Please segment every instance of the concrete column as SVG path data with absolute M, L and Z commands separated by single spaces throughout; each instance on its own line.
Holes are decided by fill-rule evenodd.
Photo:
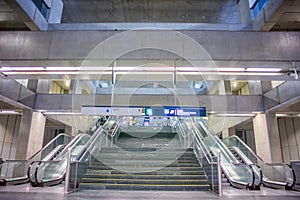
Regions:
M 37 88 L 36 89 L 36 93 L 46 93 L 48 94 L 50 92 L 51 80 L 38 80 Z
M 222 132 L 222 138 L 226 138 L 229 137 L 229 130 L 228 129 L 224 129 Z
M 239 3 L 239 7 L 241 19 L 241 23 L 247 24 L 251 24 L 252 22 L 252 17 L 250 12 L 249 1 L 247 0 L 240 0 Z
M 46 118 L 42 113 L 38 112 L 34 112 L 30 110 L 24 110 L 23 113 L 21 120 L 19 132 L 18 143 L 17 151 L 16 155 L 16 159 L 27 159 L 33 155 L 35 153 L 42 148 L 43 142 L 45 125 L 46 121 Z
M 260 81 L 248 81 L 249 90 L 249 94 L 252 95 L 262 95 L 262 86 Z
M 28 80 L 27 88 L 34 92 L 36 92 L 38 84 L 38 80 Z
M 231 84 L 230 81 L 225 81 L 221 80 L 220 82 L 219 80 L 219 95 L 232 94 L 231 88 Z
M 79 80 L 71 80 L 70 87 L 70 92 L 68 93 L 77 94 L 82 94 L 83 86 L 83 82 Z
M 280 138 L 278 128 L 277 119 L 275 113 L 269 113 L 265 114 L 258 114 L 253 120 L 253 124 L 255 141 L 257 154 L 266 162 L 282 162 L 282 154 L 281 149 Z
M 77 135 L 77 131 L 78 133 L 77 129 L 73 128 L 75 127 L 66 126 L 65 129 L 65 134 L 72 136 L 72 137 Z
M 261 85 L 262 91 L 263 94 L 271 90 L 272 90 L 272 82 L 270 81 L 261 81 Z

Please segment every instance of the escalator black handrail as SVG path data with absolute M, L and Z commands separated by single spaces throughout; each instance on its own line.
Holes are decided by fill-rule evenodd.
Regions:
M 285 166 L 289 169 L 292 176 L 293 181 L 292 182 L 290 185 L 286 182 L 285 183 L 276 181 L 273 181 L 269 179 L 268 180 L 264 179 L 263 178 L 262 182 L 267 182 L 271 184 L 283 186 L 292 187 L 295 185 L 296 180 L 295 173 L 291 166 L 285 163 L 265 163 L 262 158 L 261 158 L 256 154 L 255 154 L 253 150 L 241 140 L 238 136 L 234 135 L 229 137 L 228 138 L 228 139 L 226 138 L 223 140 L 227 140 L 231 138 L 235 138 L 236 139 L 246 148 L 251 152 L 253 156 L 254 156 L 261 161 L 264 165 L 271 166 Z M 258 163 L 253 163 L 256 164 L 258 166 L 259 166 Z M 262 174 L 264 178 L 263 171 L 262 173 Z
M 50 146 L 53 142 L 59 138 L 59 137 L 64 136 L 68 138 L 72 138 L 69 135 L 62 133 L 58 135 L 48 142 L 47 145 L 46 145 L 30 157 L 31 158 L 26 159 L 22 159 L 14 160 L 12 159 L 4 160 L 4 162 L 0 164 L 1 165 L 5 163 L 5 162 L 8 163 L 27 163 L 29 162 L 41 152 Z M 23 180 L 29 179 L 28 172 L 29 169 L 31 164 L 30 164 L 27 169 L 27 173 L 22 177 L 18 177 L 12 178 L 9 179 L 10 182 L 15 180 L 19 180 L 20 178 L 25 179 Z M 6 178 L 5 181 L 7 181 Z
M 252 180 L 250 183 L 248 183 L 235 180 L 232 180 L 230 176 L 229 175 L 225 169 L 221 161 L 221 167 L 223 168 L 223 172 L 224 172 L 229 182 L 233 185 L 237 184 L 242 186 L 247 188 L 248 189 L 254 186 L 255 184 L 255 177 L 253 177 L 253 172 L 254 174 L 253 168 L 248 165 L 243 164 L 239 163 L 229 150 L 228 151 L 227 146 L 225 149 L 227 149 L 226 152 L 227 156 L 229 153 L 230 157 L 236 162 L 231 162 L 231 164 L 238 166 L 244 166 L 250 169 L 251 170 L 252 178 L 251 176 Z M 207 133 L 209 133 L 209 130 L 199 122 L 199 124 L 204 131 L 206 132 L 207 135 L 211 135 Z M 223 142 L 219 141 L 218 141 L 217 137 L 212 135 L 209 137 L 211 137 L 219 144 Z M 221 145 L 223 148 L 224 149 L 224 145 L 221 144 Z M 215 154 L 215 153 L 213 150 L 212 152 Z
M 75 146 L 77 141 L 86 134 L 77 134 L 73 139 L 64 149 L 59 155 L 56 160 L 42 161 L 44 160 L 34 161 L 32 162 L 29 167 L 27 172 L 27 176 L 29 177 L 31 183 L 35 185 L 41 185 L 44 183 L 39 181 L 37 175 L 38 177 L 38 171 L 42 164 L 49 163 L 58 163 L 62 161 L 64 157 L 63 156 L 71 149 Z M 35 179 L 34 183 L 30 178 L 30 175 L 31 169 L 34 163 L 38 163 L 34 171 L 35 171 L 34 174 Z M 58 180 L 60 178 L 59 176 Z
M 47 146 L 51 146 L 49 145 L 53 143 L 51 142 L 53 142 L 59 137 L 62 135 L 64 135 L 70 137 L 69 135 L 64 134 L 60 134 L 58 135 L 49 142 L 48 143 L 47 145 L 46 145 L 30 157 L 31 158 L 25 159 L 15 159 L 17 160 L 11 159 L 7 159 L 3 160 L 4 162 L 0 164 L 2 164 L 6 162 L 6 161 L 11 162 L 15 161 L 18 162 L 29 162 L 31 160 L 37 155 L 45 149 L 49 147 Z
M 264 162 L 262 158 L 256 154 L 255 153 L 248 145 L 244 143 L 245 142 L 241 140 L 238 136 L 234 135 L 227 138 L 224 138 L 223 141 L 226 140 L 231 139 L 229 138 L 234 138 L 238 140 L 242 145 L 243 143 L 243 146 L 247 148 L 248 152 L 249 151 L 257 158 L 261 161 Z
M 227 178 L 227 179 L 230 183 L 232 185 L 238 188 L 244 188 L 248 189 L 251 188 L 252 185 L 254 185 L 253 173 L 253 169 L 251 167 L 250 170 L 251 168 L 252 177 L 252 181 L 251 183 L 245 182 L 235 180 L 234 181 L 228 173 L 227 175 L 227 171 L 223 169 L 225 169 L 225 167 L 221 161 L 221 167 L 223 172 Z M 245 166 L 249 167 L 247 165 L 240 163 L 231 163 L 233 162 L 229 163 L 236 166 Z M 216 156 L 214 151 L 211 152 Z M 240 186 L 237 186 L 238 185 Z

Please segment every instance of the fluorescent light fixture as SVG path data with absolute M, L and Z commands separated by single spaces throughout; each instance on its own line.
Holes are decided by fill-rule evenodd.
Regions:
M 141 70 L 137 67 L 114 67 L 112 68 L 116 71 L 131 71 L 136 69 L 137 70 Z
M 216 114 L 215 116 L 230 117 L 254 117 L 255 115 L 256 114 L 249 113 L 245 114 L 237 113 L 227 113 L 223 114 Z
M 42 71 L 46 69 L 43 67 L 2 67 L 1 69 L 0 67 L 0 71 L 6 72 L 7 71 Z
M 8 114 L 21 115 L 21 112 L 19 112 L 15 110 L 0 110 L 0 114 Z
M 71 112 L 45 112 L 42 114 L 49 115 L 81 115 L 81 113 Z
M 46 67 L 46 70 L 49 71 L 74 71 L 79 70 L 79 67 Z
M 278 113 L 277 112 L 276 117 L 286 117 L 290 115 L 286 114 Z
M 223 72 L 221 71 L 228 72 L 241 72 L 245 71 L 245 68 L 217 68 L 217 71 Z
M 281 68 L 247 68 L 246 71 L 249 72 L 277 72 L 281 71 Z
M 264 112 L 252 112 L 252 114 L 262 114 Z

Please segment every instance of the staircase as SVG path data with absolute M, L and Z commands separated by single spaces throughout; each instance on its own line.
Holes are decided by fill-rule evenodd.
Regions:
M 191 148 L 185 149 L 180 147 L 180 143 L 176 133 L 159 133 L 147 138 L 140 138 L 134 137 L 122 132 L 118 141 L 114 147 L 110 148 L 104 148 L 92 158 L 88 171 L 82 178 L 79 188 L 87 189 L 118 190 L 152 190 L 185 191 L 208 191 L 210 187 L 205 175 L 196 158 Z

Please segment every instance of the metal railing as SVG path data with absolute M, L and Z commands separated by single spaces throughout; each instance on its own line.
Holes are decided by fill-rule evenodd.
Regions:
M 207 178 L 213 192 L 217 193 L 222 196 L 222 183 L 220 159 L 220 154 L 217 154 L 217 156 L 213 156 L 207 148 L 203 141 L 203 139 L 201 135 L 197 133 L 197 131 L 194 126 L 189 126 L 186 121 L 180 122 L 179 120 L 177 124 L 178 130 L 178 134 L 187 139 L 188 135 L 192 136 L 193 140 L 192 142 L 193 146 L 193 150 L 195 155 Z
M 282 163 L 265 163 L 259 156 L 255 154 L 253 150 L 240 139 L 239 137 L 235 136 L 230 136 L 230 137 L 223 139 L 224 143 L 225 144 L 230 148 L 236 148 L 237 153 L 241 156 L 241 158 L 247 162 L 247 161 L 252 164 L 254 164 L 260 167 L 262 171 L 263 177 L 262 182 L 263 180 L 263 184 L 269 187 L 275 188 L 279 188 L 292 189 L 295 183 L 295 176 L 293 170 L 289 165 Z
M 54 138 L 45 146 L 28 159 L 26 160 L 5 160 L 0 166 L 0 170 L 1 177 L 0 182 L 2 185 L 11 184 L 18 184 L 25 183 L 29 181 L 28 173 L 28 169 L 30 165 L 33 161 L 44 160 L 42 161 L 47 161 L 53 159 L 61 149 L 71 141 L 71 137 L 69 135 L 63 134 L 59 134 Z
M 220 139 L 212 134 L 212 130 L 209 130 L 208 125 L 207 125 L 202 119 L 195 121 L 194 125 L 198 128 L 199 134 L 203 136 L 203 140 L 205 144 L 214 155 L 217 155 L 218 152 L 220 152 L 221 158 L 221 165 L 223 172 L 228 180 L 232 186 L 239 188 L 250 189 L 259 189 L 261 183 L 260 181 L 261 177 L 260 173 L 255 173 L 254 167 L 249 165 L 240 163 L 234 156 L 230 151 L 222 142 Z
M 82 177 L 87 171 L 88 167 L 91 163 L 92 158 L 93 160 L 93 155 L 98 152 L 104 147 L 112 147 L 115 141 L 115 138 L 118 137 L 121 129 L 122 117 L 116 118 L 118 117 L 112 117 L 102 126 L 104 127 L 98 130 L 90 139 L 84 149 L 77 155 L 76 159 L 72 160 L 69 152 L 69 156 L 67 160 L 67 165 L 65 181 L 65 193 L 75 192 L 80 183 Z

